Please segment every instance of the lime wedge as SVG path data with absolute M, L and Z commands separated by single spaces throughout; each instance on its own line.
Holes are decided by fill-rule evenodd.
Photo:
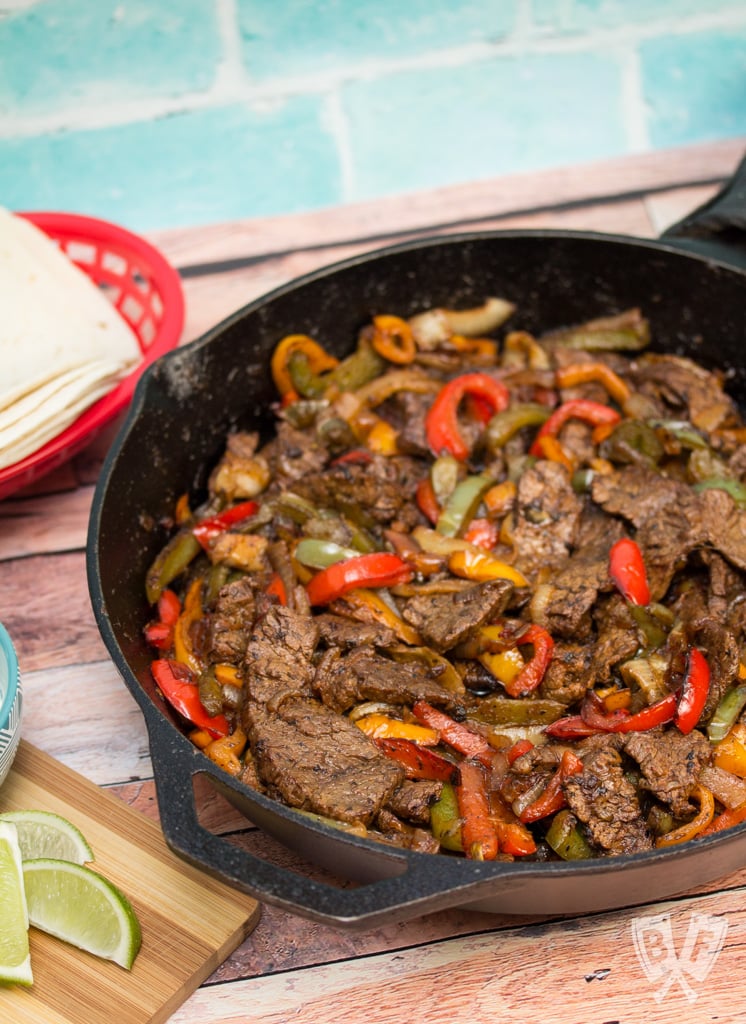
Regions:
M 130 969 L 141 945 L 141 929 L 134 911 L 126 897 L 116 886 L 88 867 L 62 860 L 44 858 L 22 862 L 29 921 L 32 925 L 81 949 Z
M 0 982 L 30 986 L 33 981 L 29 949 L 27 905 L 24 890 L 20 849 L 15 827 L 9 823 L 0 821 Z
M 19 810 L 0 813 L 0 821 L 11 822 L 16 826 L 22 859 L 53 858 L 83 864 L 94 860 L 93 852 L 79 829 L 66 819 L 54 813 L 40 810 Z

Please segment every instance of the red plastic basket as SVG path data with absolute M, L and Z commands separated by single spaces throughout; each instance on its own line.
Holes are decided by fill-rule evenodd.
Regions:
M 66 429 L 34 453 L 0 471 L 0 499 L 35 480 L 65 462 L 86 445 L 104 425 L 124 409 L 131 399 L 137 381 L 148 365 L 178 344 L 184 324 L 184 299 L 179 275 L 158 250 L 139 236 L 109 222 L 85 216 L 56 212 L 24 212 L 20 214 L 59 244 L 62 251 L 101 288 L 137 336 L 143 359 L 117 386 L 87 409 Z

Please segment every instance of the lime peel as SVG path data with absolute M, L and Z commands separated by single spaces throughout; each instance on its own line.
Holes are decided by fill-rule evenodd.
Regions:
M 53 812 L 40 810 L 18 810 L 0 813 L 0 821 L 10 822 L 16 826 L 22 859 L 53 858 L 83 864 L 93 861 L 94 857 L 92 849 L 78 828 L 68 820 Z
M 21 853 L 15 826 L 8 822 L 0 822 L 0 920 L 2 924 L 0 931 L 0 982 L 13 983 L 29 986 L 33 983 L 28 935 L 29 922 L 22 871 Z
M 142 939 L 139 921 L 126 896 L 110 881 L 86 866 L 51 858 L 24 861 L 22 865 L 29 920 L 32 925 L 83 950 L 112 961 L 129 970 L 140 948 Z

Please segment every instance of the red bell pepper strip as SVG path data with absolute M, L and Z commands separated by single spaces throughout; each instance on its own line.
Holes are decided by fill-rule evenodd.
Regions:
M 598 426 L 603 424 L 612 425 L 620 421 L 621 417 L 617 411 L 604 404 L 585 399 L 573 399 L 564 403 L 557 408 L 540 428 L 529 451 L 531 455 L 541 458 L 543 453 L 539 440 L 546 436 L 556 437 L 567 421 L 571 419 L 579 419 L 593 426 Z
M 562 809 L 565 805 L 565 799 L 562 787 L 563 781 L 572 776 L 583 771 L 583 761 L 569 750 L 564 750 L 562 756 L 559 767 L 548 783 L 543 793 L 523 810 L 519 817 L 524 824 L 531 823 L 539 820 Z
M 192 528 L 192 532 L 203 548 L 207 548 L 211 540 L 231 527 L 255 514 L 259 507 L 257 502 L 249 500 L 233 506 L 223 512 L 207 518 L 195 524 Z
M 634 605 L 647 606 L 650 601 L 650 593 L 645 566 L 641 550 L 636 542 L 629 538 L 622 538 L 612 545 L 609 555 L 609 574 L 616 587 L 627 601 Z
M 463 536 L 464 540 L 478 547 L 491 551 L 496 547 L 499 539 L 499 526 L 497 522 L 486 518 L 474 518 L 467 528 Z
M 329 464 L 330 466 L 351 465 L 366 465 L 371 463 L 373 458 L 372 454 L 368 449 L 358 448 L 349 451 L 333 459 Z
M 704 829 L 699 833 L 698 838 L 702 838 L 709 835 L 725 830 L 746 821 L 746 801 L 733 808 L 727 808 L 722 812 Z
M 434 490 L 430 477 L 428 476 L 419 481 L 416 490 L 415 495 L 417 506 L 426 518 L 434 525 L 437 523 L 441 513 L 441 509 Z
M 687 667 L 674 720 L 676 727 L 684 734 L 688 734 L 693 730 L 702 714 L 710 690 L 710 669 L 706 658 L 698 648 L 693 647 L 689 653 Z
M 520 822 L 509 822 L 497 821 L 496 826 L 500 851 L 513 856 L 525 856 L 535 853 L 537 848 L 535 841 L 530 831 Z
M 272 576 L 266 589 L 266 593 L 270 595 L 274 595 L 278 600 L 281 605 L 286 606 L 288 602 L 286 587 L 279 573 L 275 572 Z
M 495 860 L 499 851 L 497 828 L 491 817 L 486 777 L 483 767 L 475 761 L 465 760 L 459 766 L 459 779 L 455 787 L 460 817 L 462 818 L 461 833 L 463 849 L 467 858 L 478 860 Z
M 581 715 L 573 715 L 561 718 L 545 726 L 543 730 L 545 734 L 554 738 L 568 740 L 579 739 L 598 734 L 600 730 L 586 723 Z
M 181 613 L 181 603 L 175 592 L 167 588 L 163 590 L 158 600 L 157 608 L 160 621 L 173 626 Z
M 485 373 L 474 372 L 461 375 L 448 382 L 437 395 L 425 418 L 425 430 L 429 446 L 434 455 L 438 457 L 447 452 L 460 461 L 466 460 L 470 452 L 459 427 L 458 416 L 459 406 L 466 395 L 473 395 L 491 404 L 493 414 L 506 408 L 509 403 L 509 391 L 502 382 Z
M 393 737 L 376 737 L 373 741 L 386 755 L 399 763 L 405 770 L 408 779 L 425 779 L 446 782 L 455 782 L 458 769 L 457 765 L 426 747 L 421 746 L 408 739 Z
M 533 749 L 534 745 L 529 739 L 522 739 L 517 741 L 507 750 L 506 755 L 509 766 L 512 765 L 519 757 Z
M 396 554 L 385 552 L 373 552 L 337 562 L 322 570 L 313 577 L 306 586 L 307 594 L 312 605 L 325 605 L 358 587 L 386 587 L 408 582 L 414 574 L 412 568 Z
M 440 734 L 441 740 L 465 757 L 478 760 L 487 767 L 492 767 L 495 751 L 484 736 L 471 730 L 465 725 L 456 721 L 445 713 L 423 701 L 417 701 L 413 706 L 412 711 L 416 718 L 424 724 L 437 730 Z
M 597 732 L 615 732 L 619 724 L 630 717 L 629 712 L 625 709 L 620 708 L 612 712 L 607 711 L 601 698 L 595 693 L 589 690 L 584 697 L 581 707 L 580 716 L 584 723 Z
M 545 628 L 532 623 L 516 640 L 517 645 L 531 644 L 534 648 L 533 656 L 524 666 L 515 678 L 503 685 L 509 696 L 517 698 L 523 697 L 534 691 L 540 684 L 545 674 L 553 655 L 554 647 L 554 640 Z
M 181 603 L 175 592 L 169 589 L 164 589 L 158 599 L 157 607 L 159 619 L 146 625 L 144 632 L 147 642 L 152 646 L 160 650 L 168 650 L 172 645 L 173 641 L 174 627 L 181 612 Z
M 645 731 L 670 722 L 676 714 L 678 697 L 676 693 L 670 693 L 666 697 L 636 713 L 622 718 L 611 731 L 616 732 L 632 732 Z
M 169 659 L 157 659 L 151 662 L 151 672 L 158 687 L 166 699 L 176 711 L 194 725 L 207 731 L 215 738 L 228 735 L 230 728 L 227 718 L 222 714 L 215 716 L 208 715 L 199 699 L 199 689 L 189 668 L 179 662 Z

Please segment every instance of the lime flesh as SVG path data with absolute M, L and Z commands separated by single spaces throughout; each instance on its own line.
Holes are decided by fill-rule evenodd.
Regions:
M 52 812 L 37 810 L 20 810 L 0 813 L 0 821 L 10 822 L 16 826 L 22 860 L 49 858 L 71 861 L 80 865 L 94 860 L 93 852 L 79 829 L 68 820 Z
M 20 849 L 15 827 L 9 823 L 0 821 L 0 983 L 15 983 L 28 986 L 33 982 L 29 947 L 27 906 L 24 889 Z
M 51 858 L 24 861 L 22 865 L 29 921 L 34 926 L 81 949 L 130 969 L 141 944 L 141 929 L 133 908 L 120 890 L 101 875 L 86 866 Z

